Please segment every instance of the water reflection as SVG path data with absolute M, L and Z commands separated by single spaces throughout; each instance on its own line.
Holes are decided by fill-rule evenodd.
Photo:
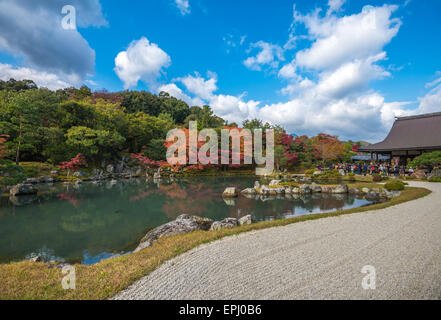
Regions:
M 251 178 L 230 178 L 206 177 L 200 178 L 165 180 L 158 181 L 139 179 L 86 183 L 78 185 L 64 184 L 45 185 L 40 187 L 40 195 L 31 197 L 0 198 L 0 262 L 20 260 L 43 251 L 48 253 L 47 258 L 72 262 L 93 263 L 110 256 L 129 252 L 135 248 L 140 238 L 149 230 L 171 220 L 184 213 L 208 217 L 215 220 L 219 220 L 229 217 L 239 218 L 250 213 L 258 221 L 277 219 L 301 215 L 362 206 L 371 203 L 365 200 L 346 195 L 319 194 L 307 195 L 293 195 L 268 197 L 258 196 L 241 196 L 236 199 L 222 199 L 222 193 L 226 187 L 233 186 L 243 189 L 253 185 L 255 180 Z

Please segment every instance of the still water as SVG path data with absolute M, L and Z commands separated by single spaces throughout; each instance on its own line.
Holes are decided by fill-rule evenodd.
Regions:
M 109 257 L 130 252 L 136 247 L 139 241 L 148 230 L 172 220 L 184 213 L 202 216 L 217 220 L 229 217 L 239 218 L 250 213 L 256 221 L 277 219 L 363 206 L 371 202 L 348 195 L 313 195 L 287 199 L 278 199 L 263 201 L 241 196 L 236 200 L 224 202 L 221 195 L 226 187 L 235 186 L 241 189 L 253 186 L 255 178 L 233 177 L 204 177 L 202 178 L 185 178 L 173 181 L 163 180 L 160 184 L 141 179 L 123 180 L 113 183 L 107 181 L 99 185 L 88 183 L 78 186 L 58 184 L 39 186 L 40 194 L 32 198 L 20 198 L 20 203 L 13 203 L 6 197 L 0 198 L 0 263 L 15 261 L 40 255 L 47 261 L 55 260 L 74 263 L 92 264 Z

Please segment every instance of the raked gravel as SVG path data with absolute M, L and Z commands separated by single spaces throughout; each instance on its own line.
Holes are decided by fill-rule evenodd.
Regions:
M 245 233 L 200 246 L 167 262 L 117 295 L 113 299 L 234 299 L 441 299 L 441 183 L 410 182 L 410 185 L 424 187 L 434 191 L 429 196 L 384 209 L 309 221 L 284 226 Z M 368 275 L 360 272 L 365 265 L 374 266 L 376 275 L 375 289 L 363 289 L 362 279 Z

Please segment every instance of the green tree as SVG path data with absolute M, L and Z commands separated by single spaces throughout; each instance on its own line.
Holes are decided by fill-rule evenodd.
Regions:
M 71 154 L 76 154 L 81 153 L 96 163 L 103 158 L 111 158 L 114 151 L 118 150 L 121 147 L 125 140 L 119 133 L 105 130 L 96 130 L 81 126 L 77 126 L 69 129 L 66 135 L 66 144 L 72 152 Z

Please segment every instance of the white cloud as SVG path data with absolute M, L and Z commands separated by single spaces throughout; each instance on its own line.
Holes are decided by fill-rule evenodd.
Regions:
M 84 79 L 94 74 L 95 52 L 77 30 L 64 30 L 61 25 L 62 18 L 61 9 L 67 2 L 60 0 L 43 0 L 39 1 L 27 0 L 0 0 L 0 50 L 7 52 L 22 61 L 24 67 L 55 74 L 66 81 L 70 78 L 75 77 Z M 103 26 L 108 24 L 103 16 L 99 0 L 73 0 L 68 3 L 76 8 L 78 18 L 77 23 L 78 27 Z
M 401 23 L 399 19 L 390 18 L 396 6 L 364 7 L 361 13 L 338 18 L 333 12 L 339 11 L 343 2 L 329 1 L 330 11 L 322 18 L 320 8 L 307 15 L 302 15 L 298 12 L 294 11 L 294 24 L 305 24 L 311 46 L 297 52 L 294 60 L 279 69 L 279 77 L 289 82 L 280 92 L 291 97 L 290 101 L 284 103 L 268 104 L 258 110 L 258 117 L 268 121 L 285 126 L 289 132 L 312 134 L 323 132 L 335 134 L 347 139 L 365 139 L 373 141 L 383 138 L 393 122 L 395 115 L 410 114 L 404 108 L 411 102 L 386 102 L 384 98 L 369 87 L 369 82 L 389 77 L 390 73 L 377 63 L 386 60 L 386 53 L 383 48 L 397 33 Z
M 425 87 L 428 88 L 434 87 L 436 85 L 441 82 L 441 77 L 439 78 L 438 78 L 428 83 L 426 83 Z M 434 74 L 438 76 L 441 75 L 441 71 L 438 71 Z
M 212 99 L 213 95 L 213 92 L 217 90 L 217 74 L 209 73 L 210 78 L 206 80 L 197 73 L 194 75 L 189 75 L 186 77 L 176 79 L 183 83 L 186 88 L 189 92 L 206 101 Z
M 184 15 L 189 14 L 191 11 L 190 7 L 189 0 L 175 0 L 175 4 L 180 11 L 181 14 Z
M 327 12 L 327 15 L 329 15 L 333 13 L 333 12 L 337 12 L 341 10 L 341 8 L 344 4 L 347 1 L 345 0 L 329 0 L 328 3 L 329 8 Z
M 419 101 L 419 106 L 417 110 L 417 113 L 424 113 L 441 112 L 441 84 L 439 84 L 423 97 L 418 99 Z
M 77 86 L 81 83 L 81 79 L 73 76 L 67 81 L 61 78 L 57 75 L 52 73 L 42 72 L 29 68 L 25 68 L 15 67 L 9 64 L 0 64 L 0 79 L 6 81 L 12 78 L 16 80 L 32 80 L 40 87 L 44 87 L 53 90 L 55 90 L 73 86 Z
M 115 67 L 114 69 L 119 78 L 124 82 L 124 86 L 126 89 L 137 85 L 138 81 L 142 80 L 149 85 L 154 85 L 162 70 L 171 65 L 171 59 L 168 54 L 158 47 L 158 44 L 150 43 L 147 38 L 143 37 L 140 40 L 134 41 L 130 44 L 127 50 L 119 53 L 115 59 Z
M 176 98 L 184 101 L 190 106 L 200 106 L 204 105 L 204 104 L 203 100 L 197 97 L 196 98 L 192 98 L 183 92 L 176 84 L 172 83 L 169 84 L 165 85 L 164 85 L 159 88 L 158 91 L 159 92 L 163 91 L 169 93 L 171 97 L 172 96 Z
M 318 70 L 337 67 L 344 63 L 353 59 L 364 59 L 379 53 L 382 49 L 397 33 L 402 22 L 397 18 L 391 19 L 391 14 L 396 10 L 397 6 L 385 5 L 381 7 L 364 7 L 361 13 L 339 18 L 332 16 L 321 19 L 317 12 L 304 16 L 298 16 L 297 19 L 304 22 L 309 31 L 310 36 L 314 38 L 315 40 L 311 47 L 298 52 L 295 59 L 298 66 Z
M 259 41 L 259 42 L 251 44 L 251 48 L 256 48 L 261 51 L 256 55 L 248 58 L 244 61 L 244 65 L 248 68 L 252 70 L 259 71 L 261 70 L 263 66 L 267 65 L 271 68 L 278 68 L 279 64 L 279 61 L 284 61 L 283 50 L 280 46 L 269 43 L 263 41 Z

